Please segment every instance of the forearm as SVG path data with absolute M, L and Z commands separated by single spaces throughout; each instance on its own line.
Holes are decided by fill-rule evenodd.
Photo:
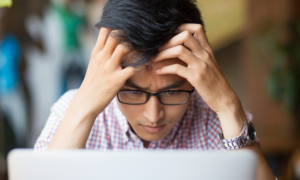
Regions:
M 225 140 L 226 139 L 230 139 L 239 136 L 242 130 L 242 126 L 243 122 L 248 121 L 239 100 L 238 99 L 234 106 L 228 105 L 228 113 L 220 113 L 218 114 L 221 124 Z M 248 149 L 254 152 L 255 152 L 258 161 L 257 166 L 257 178 L 255 179 L 262 180 L 268 180 L 266 179 L 274 180 L 275 178 L 270 168 L 260 150 L 256 142 L 253 145 L 244 147 L 241 149 Z
M 223 132 L 224 138 L 229 139 L 239 136 L 242 130 L 243 122 L 247 121 L 246 117 L 239 99 L 227 81 L 220 68 L 215 57 L 212 49 L 209 44 L 202 25 L 198 24 L 184 24 L 179 27 L 175 36 L 159 49 L 159 52 L 153 61 L 157 62 L 172 58 L 177 57 L 186 63 L 187 67 L 179 64 L 166 66 L 158 70 L 157 74 L 161 75 L 172 74 L 176 74 L 188 80 L 194 87 L 209 107 L 216 112 L 220 120 Z M 270 177 L 270 179 L 275 179 L 271 171 L 264 159 L 259 150 L 256 153 L 260 153 L 258 157 L 260 162 L 259 169 L 259 179 L 264 179 L 264 177 Z
M 86 143 L 92 127 L 97 116 L 96 114 L 92 113 L 93 112 L 89 110 L 91 109 L 83 103 L 75 96 L 69 107 L 56 132 L 48 148 L 49 149 L 72 149 L 85 148 Z
M 257 143 L 252 144 L 254 145 L 244 147 L 240 149 L 247 149 L 252 151 L 255 152 L 255 153 L 257 157 L 257 175 L 256 179 L 259 180 L 275 180 L 275 177 L 267 162 L 261 152 L 257 144 Z
M 125 68 L 122 68 L 121 64 L 123 57 L 133 50 L 127 46 L 120 43 L 120 39 L 114 36 L 110 36 L 111 29 L 102 27 L 99 33 L 97 42 L 91 54 L 91 58 L 89 64 L 85 77 L 77 93 L 71 103 L 54 136 L 48 148 L 50 149 L 57 148 L 84 148 L 87 140 L 96 118 L 107 106 L 112 100 L 127 80 L 135 74 L 135 68 L 129 66 Z M 112 34 L 118 33 L 118 30 L 114 30 Z

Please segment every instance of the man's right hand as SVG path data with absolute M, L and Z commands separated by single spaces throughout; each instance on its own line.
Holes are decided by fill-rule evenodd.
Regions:
M 120 44 L 118 39 L 110 34 L 116 32 L 106 28 L 101 28 L 97 42 L 91 54 L 91 58 L 89 64 L 86 75 L 82 84 L 69 106 L 48 148 L 49 149 L 65 149 L 84 148 L 87 140 L 96 118 L 106 107 L 112 100 L 127 80 L 129 78 L 134 74 L 135 70 L 133 67 L 129 67 L 122 69 L 121 64 L 123 57 L 131 51 L 127 46 Z
M 128 78 L 130 78 L 135 72 L 133 67 L 128 67 L 123 70 L 120 64 L 124 56 L 130 52 L 130 50 L 126 45 L 120 44 L 118 39 L 112 35 L 118 31 L 112 31 L 107 28 L 101 28 L 97 42 L 91 54 L 91 58 L 89 64 L 85 78 L 75 97 L 76 100 L 79 100 L 81 108 L 86 108 L 86 110 L 95 115 L 101 113 L 112 100 Z

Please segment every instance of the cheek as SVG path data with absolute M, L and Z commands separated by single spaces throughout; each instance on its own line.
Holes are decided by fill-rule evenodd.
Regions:
M 144 120 L 146 119 L 143 115 L 144 108 L 142 107 L 144 106 L 136 105 L 129 105 L 123 104 L 118 101 L 117 102 L 118 106 L 120 110 L 122 113 L 130 123 L 130 124 L 134 125 L 136 123 L 140 120 Z M 173 125 L 177 123 L 183 116 L 187 109 L 189 103 L 183 105 L 169 106 L 164 106 L 163 111 L 164 111 L 164 115 L 163 120 L 166 120 L 170 122 L 170 125 Z
M 168 120 L 172 121 L 172 123 L 173 125 L 177 123 L 180 119 L 181 120 L 187 109 L 188 105 L 188 103 L 183 105 L 170 106 L 166 106 L 165 109 L 164 109 L 167 116 Z
M 123 104 L 118 101 L 117 102 L 118 106 L 123 115 L 128 119 L 126 120 L 132 120 L 130 121 L 137 119 L 139 119 L 142 113 L 142 111 L 141 106 L 135 105 L 129 105 Z
M 123 104 L 118 101 L 117 102 L 118 106 L 123 115 L 128 119 L 132 119 L 141 118 L 143 111 L 143 106 L 135 105 L 129 105 Z M 186 111 L 189 103 L 183 105 L 169 106 L 165 106 L 164 108 L 165 116 L 167 116 L 163 118 L 167 118 L 167 120 L 176 121 L 181 118 Z

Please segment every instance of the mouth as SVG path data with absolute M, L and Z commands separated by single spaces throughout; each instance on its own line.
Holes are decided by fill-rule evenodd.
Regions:
M 157 133 L 161 131 L 165 126 L 166 125 L 154 126 L 150 126 L 142 125 L 143 128 L 149 133 Z

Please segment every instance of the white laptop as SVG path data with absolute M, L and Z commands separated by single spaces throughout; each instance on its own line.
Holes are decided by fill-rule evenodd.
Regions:
M 43 152 L 34 152 L 31 150 L 18 149 L 10 152 L 8 158 L 8 166 L 9 180 L 169 180 L 197 180 L 201 179 L 206 180 L 218 180 L 222 179 L 235 180 L 254 180 L 256 176 L 256 167 L 257 159 L 253 152 L 245 150 L 240 150 L 225 152 L 186 151 L 175 150 L 171 151 L 167 150 L 143 151 L 109 151 L 75 150 L 54 150 Z

